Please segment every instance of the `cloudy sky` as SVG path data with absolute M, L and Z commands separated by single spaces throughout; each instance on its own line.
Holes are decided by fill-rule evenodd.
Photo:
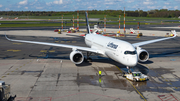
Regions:
M 107 9 L 116 10 L 123 10 L 125 6 L 126 10 L 138 10 L 138 8 L 141 10 L 147 11 L 148 10 L 159 9 L 163 9 L 176 10 L 176 9 L 180 10 L 180 0 L 1 0 L 0 3 L 0 11 L 12 11 L 10 10 L 17 11 L 67 11 L 86 10 L 109 10 Z

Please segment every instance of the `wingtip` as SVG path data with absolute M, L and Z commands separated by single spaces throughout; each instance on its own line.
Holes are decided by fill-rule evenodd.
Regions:
M 5 37 L 7 40 L 11 40 L 7 37 L 6 32 L 3 32 L 5 33 Z
M 176 37 L 177 35 L 176 30 L 171 30 L 171 31 L 173 35 L 173 37 Z
M 7 40 L 6 32 L 4 32 L 6 38 Z

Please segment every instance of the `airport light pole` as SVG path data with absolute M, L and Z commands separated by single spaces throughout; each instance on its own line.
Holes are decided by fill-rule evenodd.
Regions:
M 121 15 L 119 15 L 119 35 L 120 33 L 120 19 Z
M 104 17 L 104 32 L 106 32 L 106 14 Z
M 126 33 L 125 28 L 125 6 L 124 9 L 124 35 Z
M 77 31 L 79 31 L 79 11 L 77 11 Z
M 73 16 L 73 29 L 74 27 L 74 14 Z
M 62 31 L 63 29 L 63 14 L 62 16 Z

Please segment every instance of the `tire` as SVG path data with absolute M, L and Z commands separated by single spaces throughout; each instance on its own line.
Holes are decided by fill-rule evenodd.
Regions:
M 134 82 L 138 82 L 137 81 L 134 77 L 133 80 Z
M 92 58 L 88 58 L 87 60 L 88 62 L 92 62 Z
M 86 58 L 84 58 L 84 62 L 88 62 Z

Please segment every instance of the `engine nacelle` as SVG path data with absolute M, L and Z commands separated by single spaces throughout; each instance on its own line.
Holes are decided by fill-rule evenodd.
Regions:
M 70 59 L 73 63 L 77 64 L 81 64 L 84 60 L 84 58 L 83 54 L 79 51 L 75 51 L 77 50 L 73 51 L 70 53 Z
M 138 47 L 136 51 L 137 51 L 138 56 L 138 60 L 141 62 L 146 62 L 149 58 L 149 54 L 146 50 L 142 49 L 139 47 Z

